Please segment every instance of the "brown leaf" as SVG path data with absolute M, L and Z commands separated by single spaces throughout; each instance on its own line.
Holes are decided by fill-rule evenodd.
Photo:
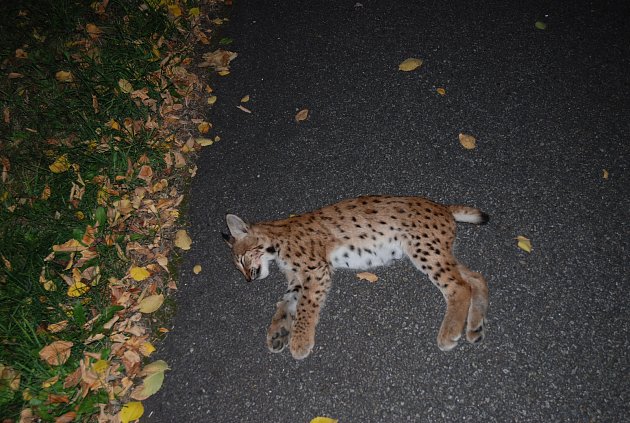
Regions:
M 305 120 L 308 118 L 309 110 L 307 109 L 302 109 L 304 110 L 300 110 L 295 116 L 295 120 L 296 122 L 300 122 Z
M 361 280 L 365 280 L 373 283 L 377 281 L 379 278 L 375 274 L 368 272 L 362 272 L 355 275 Z
M 153 176 L 153 172 L 150 166 L 146 165 L 143 165 L 140 170 L 139 175 L 138 173 L 138 178 L 144 180 L 149 184 Z
M 476 146 L 476 138 L 473 136 L 468 134 L 460 133 L 459 136 L 459 140 L 461 145 L 466 149 L 474 149 Z
M 60 416 L 55 419 L 55 423 L 68 423 L 73 421 L 76 417 L 76 412 L 72 411 L 70 411 Z
M 56 341 L 44 347 L 39 353 L 40 358 L 45 361 L 49 364 L 55 366 L 64 364 L 70 356 L 73 343 L 68 341 Z

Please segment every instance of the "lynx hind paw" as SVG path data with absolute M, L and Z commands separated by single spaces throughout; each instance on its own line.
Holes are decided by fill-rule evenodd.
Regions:
M 475 327 L 467 327 L 466 338 L 469 343 L 478 343 L 482 342 L 485 336 L 485 319 L 482 319 L 480 323 Z
M 314 346 L 314 343 L 303 340 L 297 340 L 292 338 L 290 342 L 290 350 L 293 358 L 297 360 L 301 360 L 309 356 Z

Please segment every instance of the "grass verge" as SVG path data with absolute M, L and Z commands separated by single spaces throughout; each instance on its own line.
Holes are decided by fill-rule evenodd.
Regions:
M 96 418 L 100 421 L 131 421 L 143 414 L 141 401 L 159 389 L 167 365 L 162 362 L 150 363 L 155 335 L 148 330 L 147 317 L 161 306 L 168 291 L 177 288 L 169 271 L 183 191 L 179 182 L 195 173 L 190 154 L 200 147 L 194 138 L 181 139 L 183 104 L 201 91 L 201 83 L 189 68 L 193 44 L 209 40 L 199 26 L 200 11 L 192 2 L 120 0 L 94 2 L 66 0 L 47 2 L 27 0 L 6 4 L 0 17 L 0 53 L 2 75 L 0 82 L 0 314 L 0 417 L 9 421 L 69 421 Z M 211 125 L 199 126 L 206 133 Z M 186 233 L 177 233 L 180 242 Z

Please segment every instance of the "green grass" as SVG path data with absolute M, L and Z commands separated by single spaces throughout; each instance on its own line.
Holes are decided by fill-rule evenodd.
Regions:
M 0 170 L 7 168 L 6 181 L 0 181 L 0 352 L 0 365 L 9 366 L 20 374 L 19 389 L 10 388 L 8 380 L 0 380 L 0 418 L 16 418 L 26 406 L 46 422 L 68 412 L 75 412 L 78 420 L 87 418 L 98 410 L 97 404 L 109 402 L 106 390 L 91 391 L 82 399 L 77 387 L 63 387 L 64 378 L 76 369 L 84 351 L 98 352 L 107 360 L 110 345 L 104 340 L 83 346 L 86 337 L 101 332 L 102 325 L 121 309 L 111 305 L 108 278 L 123 278 L 130 264 L 120 259 L 115 248 L 102 241 L 105 234 L 115 235 L 121 244 L 130 238 L 108 227 L 105 211 L 112 203 L 144 182 L 127 174 L 129 167 L 145 155 L 155 171 L 163 167 L 162 154 L 168 147 L 160 130 L 143 128 L 136 122 L 145 122 L 149 116 L 158 117 L 156 111 L 134 99 L 121 88 L 120 81 L 127 80 L 135 90 L 146 89 L 146 94 L 160 107 L 165 92 L 179 100 L 181 88 L 163 75 L 162 61 L 169 53 L 172 60 L 182 57 L 190 47 L 186 41 L 186 20 L 169 18 L 164 7 L 153 7 L 142 1 L 111 0 L 104 15 L 96 13 L 91 1 L 56 0 L 49 2 L 28 0 L 4 4 L 0 17 L 0 58 L 4 75 L 0 79 Z M 100 224 L 94 248 L 98 256 L 79 270 L 98 265 L 101 273 L 87 294 L 77 297 L 68 297 L 64 269 L 73 258 L 70 253 L 55 254 L 52 260 L 44 261 L 53 246 L 74 238 L 80 240 L 88 225 Z M 39 350 L 58 338 L 74 343 L 71 357 L 62 366 L 50 366 L 39 357 Z M 49 166 L 63 155 L 67 156 L 71 168 L 59 173 L 52 172 Z M 46 325 L 68 320 L 68 327 L 60 333 L 50 333 Z M 93 41 L 86 32 L 86 24 L 98 25 L 102 33 Z M 58 71 L 71 72 L 72 82 L 59 81 Z M 87 321 L 100 313 L 100 317 L 88 331 L 83 327 Z M 69 197 L 73 186 L 84 189 L 82 196 Z M 59 375 L 51 387 L 43 387 L 42 382 Z M 70 401 L 51 401 L 51 394 L 65 397 Z M 50 196 L 43 195 L 49 188 Z

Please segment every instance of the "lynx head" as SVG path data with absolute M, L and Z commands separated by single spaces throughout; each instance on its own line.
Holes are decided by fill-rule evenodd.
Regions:
M 230 235 L 223 233 L 222 235 L 232 251 L 233 260 L 235 265 L 244 276 L 248 282 L 257 279 L 263 279 L 269 275 L 269 265 L 275 256 L 275 251 L 273 247 L 268 245 L 269 243 L 267 239 L 256 234 L 256 231 L 237 216 L 229 213 L 226 217 L 226 222 L 230 232 Z

